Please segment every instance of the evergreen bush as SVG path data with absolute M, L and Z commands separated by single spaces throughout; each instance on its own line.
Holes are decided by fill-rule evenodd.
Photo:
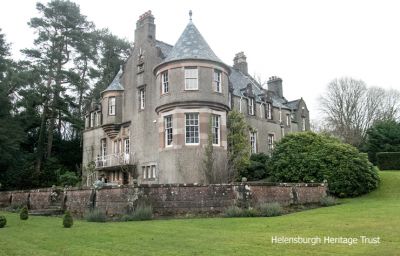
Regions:
M 63 225 L 65 228 L 69 228 L 73 226 L 73 219 L 71 213 L 68 211 L 66 211 L 64 216 L 63 219 Z
M 20 219 L 23 220 L 27 220 L 29 217 L 28 212 L 28 208 L 25 206 L 21 209 L 20 214 Z
M 0 215 L 0 228 L 2 228 L 6 225 L 7 221 L 5 217 L 5 216 Z
M 376 152 L 377 164 L 380 170 L 400 170 L 400 152 L 378 152 L 377 154 Z
M 271 157 L 270 164 L 272 179 L 277 182 L 322 182 L 327 181 L 330 193 L 340 197 L 351 197 L 361 195 L 369 192 L 378 187 L 379 182 L 379 178 L 377 170 L 368 160 L 365 155 L 360 153 L 356 148 L 348 144 L 345 144 L 334 138 L 324 135 L 317 134 L 310 132 L 290 133 L 277 143 Z

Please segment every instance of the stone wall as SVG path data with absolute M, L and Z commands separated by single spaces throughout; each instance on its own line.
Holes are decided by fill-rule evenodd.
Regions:
M 57 201 L 62 209 L 71 211 L 73 215 L 82 217 L 90 209 L 96 208 L 104 212 L 110 217 L 130 213 L 139 205 L 144 204 L 151 205 L 156 215 L 174 215 L 190 213 L 194 214 L 199 213 L 205 214 L 222 212 L 225 208 L 235 205 L 242 207 L 254 207 L 262 203 L 277 202 L 283 205 L 318 203 L 326 194 L 327 184 L 265 183 L 239 183 L 237 184 L 214 184 L 210 185 L 188 184 L 157 184 L 134 186 L 127 186 L 115 188 L 105 188 L 97 190 L 91 189 L 68 189 L 63 191 L 57 190 L 58 196 Z M 6 207 L 12 205 L 28 205 L 30 210 L 36 210 L 45 209 L 56 203 L 50 199 L 53 189 L 44 189 L 40 190 L 0 192 L 0 207 Z

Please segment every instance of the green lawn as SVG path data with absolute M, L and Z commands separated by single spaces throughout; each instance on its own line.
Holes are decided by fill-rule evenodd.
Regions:
M 61 218 L 49 217 L 32 217 L 27 221 L 19 221 L 19 215 L 1 212 L 7 217 L 8 222 L 6 227 L 0 230 L 0 255 L 131 255 L 383 255 L 400 255 L 400 171 L 381 171 L 382 184 L 378 190 L 364 197 L 343 200 L 341 205 L 310 210 L 273 218 L 224 218 L 161 220 L 139 222 L 109 223 L 90 223 L 83 221 L 76 221 L 72 229 L 61 228 Z M 348 245 L 338 244 L 319 244 L 315 245 L 303 244 L 271 244 L 271 236 L 332 237 L 380 237 L 381 243 L 377 245 L 365 244 Z

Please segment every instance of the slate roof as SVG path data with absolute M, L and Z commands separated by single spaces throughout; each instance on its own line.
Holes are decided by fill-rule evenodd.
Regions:
M 107 91 L 123 91 L 124 89 L 121 83 L 120 84 L 120 79 L 123 73 L 122 66 L 119 71 L 116 76 L 115 76 L 113 80 L 107 88 L 103 91 L 101 92 L 103 93 Z
M 164 63 L 173 61 L 177 60 L 192 59 L 196 59 L 209 60 L 217 62 L 223 63 L 215 54 L 207 43 L 194 24 L 190 21 L 167 57 L 165 58 Z
M 294 110 L 297 110 L 298 106 L 299 103 L 301 99 L 296 99 L 298 100 L 294 100 L 286 103 L 286 105 L 290 108 Z
M 164 42 L 157 40 L 156 41 L 156 47 L 157 47 L 161 50 L 162 54 L 164 57 L 165 58 L 169 55 L 173 47 L 173 46 Z
M 241 97 L 245 97 L 244 92 L 245 92 L 244 88 L 246 88 L 248 84 L 251 84 L 252 90 L 255 95 L 256 102 L 262 102 L 261 96 L 266 93 L 266 90 L 262 88 L 262 87 L 254 78 L 249 75 L 247 75 L 236 69 L 230 67 L 231 72 L 229 77 L 231 84 L 233 88 L 233 95 Z M 272 106 L 280 108 L 289 109 L 291 108 L 286 105 L 287 101 L 285 98 L 281 98 L 273 94 L 272 99 Z

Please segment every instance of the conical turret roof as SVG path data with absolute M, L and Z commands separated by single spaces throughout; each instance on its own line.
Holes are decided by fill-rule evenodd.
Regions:
M 101 92 L 103 94 L 104 92 L 111 91 L 123 91 L 124 89 L 120 82 L 120 78 L 121 78 L 123 72 L 122 67 L 121 67 L 119 71 L 116 75 L 113 80 L 110 84 L 105 90 Z
M 192 59 L 210 60 L 216 62 L 223 63 L 215 54 L 210 47 L 196 27 L 191 20 L 183 32 L 171 51 L 164 61 L 163 63 L 179 60 Z

